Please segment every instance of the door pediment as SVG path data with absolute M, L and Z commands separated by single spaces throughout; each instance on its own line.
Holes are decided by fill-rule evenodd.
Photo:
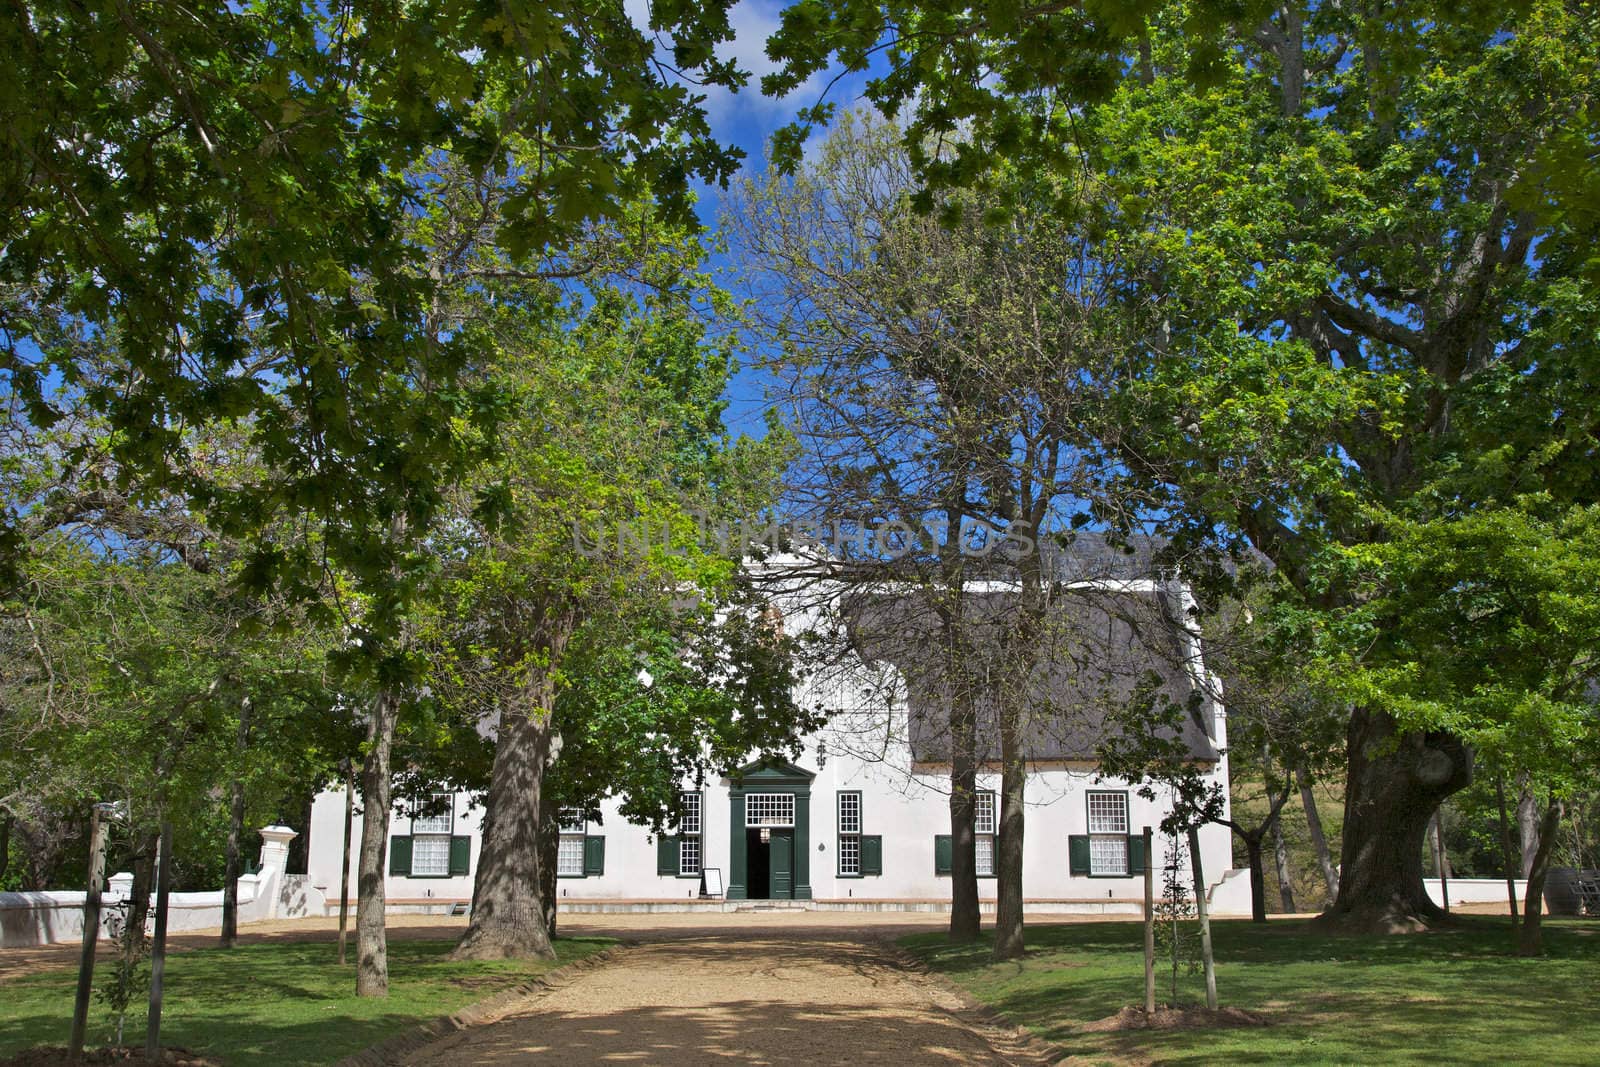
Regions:
M 758 786 L 786 785 L 809 786 L 816 774 L 795 764 L 784 761 L 756 761 L 738 769 L 729 776 L 729 784 L 734 790 Z

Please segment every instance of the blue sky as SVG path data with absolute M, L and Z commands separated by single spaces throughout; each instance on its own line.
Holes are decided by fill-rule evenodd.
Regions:
M 761 94 L 760 78 L 777 68 L 765 55 L 765 41 L 778 27 L 784 0 L 739 0 L 729 15 L 737 36 L 718 50 L 721 57 L 735 59 L 751 76 L 749 85 L 737 94 L 720 87 L 696 90 L 707 96 L 704 105 L 715 136 L 723 143 L 736 146 L 744 151 L 746 172 L 763 169 L 765 143 L 772 133 L 792 120 L 797 111 L 820 101 L 823 93 L 843 111 L 859 106 L 864 76 L 851 76 L 828 86 L 832 73 L 816 75 L 794 92 L 779 100 Z M 726 394 L 730 406 L 725 418 L 731 429 L 759 436 L 763 431 L 763 385 L 760 376 L 747 369 L 737 375 Z M 700 217 L 710 226 L 716 226 L 722 200 L 720 189 L 703 185 L 698 189 Z M 627 11 L 638 25 L 648 24 L 648 0 L 626 0 Z M 712 266 L 725 269 L 731 265 L 719 256 Z M 730 279 L 724 275 L 723 284 L 732 288 Z

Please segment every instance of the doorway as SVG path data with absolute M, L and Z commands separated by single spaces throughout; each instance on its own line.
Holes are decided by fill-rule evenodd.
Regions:
M 747 829 L 746 834 L 746 891 L 748 899 L 794 899 L 793 861 L 793 829 Z

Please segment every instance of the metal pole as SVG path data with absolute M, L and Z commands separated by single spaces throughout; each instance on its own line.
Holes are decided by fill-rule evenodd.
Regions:
M 1153 1015 L 1155 1008 L 1155 948 L 1153 870 L 1154 860 L 1152 844 L 1153 838 L 1151 827 L 1145 825 L 1143 833 L 1145 863 L 1144 876 L 1144 960 L 1145 982 L 1145 1009 L 1148 1015 Z
M 1505 796 L 1503 775 L 1496 778 L 1496 787 L 1502 842 L 1503 863 L 1511 916 L 1515 922 L 1518 918 L 1518 904 L 1515 883 L 1515 871 L 1513 857 L 1512 841 Z
M 157 1062 L 160 1046 L 160 1033 L 163 993 L 165 954 L 171 879 L 172 827 L 170 821 L 163 820 L 161 824 L 155 932 L 153 945 L 145 1058 L 152 1063 Z
M 1195 885 L 1196 907 L 1200 926 L 1207 1006 L 1211 1010 L 1216 1010 L 1218 1005 L 1209 914 L 1198 833 L 1197 828 L 1191 827 L 1188 832 L 1192 867 Z
M 353 804 L 353 771 L 351 763 L 347 760 L 345 766 L 345 801 L 338 939 L 338 964 L 343 965 L 346 961 L 346 951 L 349 905 L 349 877 L 352 834 Z
M 88 883 L 84 906 L 82 944 L 79 975 L 68 1054 L 69 1062 L 80 1062 L 83 1050 L 89 1006 L 93 987 L 93 976 L 100 921 L 101 891 L 104 875 L 107 830 L 102 806 L 96 803 L 91 810 Z

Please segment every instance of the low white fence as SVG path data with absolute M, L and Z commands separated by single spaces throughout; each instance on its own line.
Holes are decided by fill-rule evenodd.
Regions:
M 263 828 L 259 873 L 241 876 L 238 885 L 238 923 L 324 914 L 327 905 L 320 890 L 310 885 L 304 875 L 286 875 L 287 845 L 298 834 L 285 826 Z M 83 933 L 84 891 L 0 892 L 0 947 L 16 947 L 80 941 Z M 167 929 L 172 932 L 217 929 L 222 923 L 223 894 L 222 890 L 170 894 Z M 131 897 L 133 875 L 120 872 L 110 877 L 102 896 L 100 939 L 110 939 L 110 924 L 119 907 Z

